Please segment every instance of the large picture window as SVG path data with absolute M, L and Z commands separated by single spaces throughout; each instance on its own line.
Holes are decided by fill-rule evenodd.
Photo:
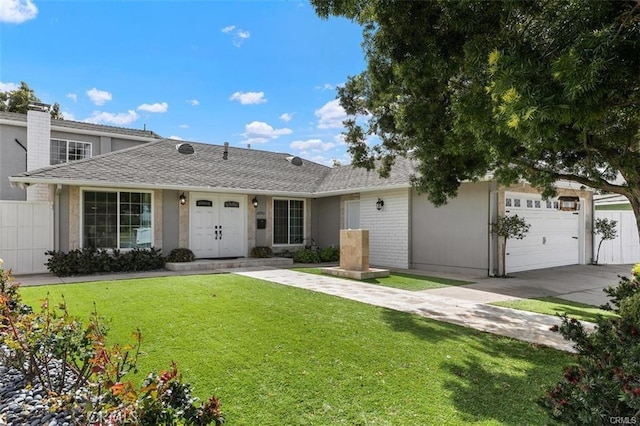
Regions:
M 92 146 L 90 143 L 64 140 L 52 139 L 50 142 L 50 164 L 52 165 L 59 164 L 91 157 L 92 152 L 91 150 Z
M 106 249 L 147 248 L 152 247 L 152 228 L 151 224 L 152 210 L 151 193 L 146 192 L 102 191 L 83 191 L 83 247 L 106 248 Z
M 304 241 L 304 200 L 285 200 L 277 199 L 273 202 L 274 207 L 273 212 L 273 244 L 302 244 Z

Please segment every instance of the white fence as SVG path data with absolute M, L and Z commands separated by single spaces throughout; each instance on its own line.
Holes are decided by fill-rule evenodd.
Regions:
M 14 274 L 27 274 L 48 272 L 45 266 L 46 259 L 45 252 L 53 248 L 53 205 L 49 202 L 7 201 L 0 201 L 0 259 L 4 260 L 3 269 L 12 269 Z
M 640 243 L 638 235 L 638 229 L 633 211 L 615 211 L 595 210 L 595 218 L 615 220 L 618 222 L 616 229 L 618 236 L 616 239 L 602 242 L 598 263 L 603 264 L 630 264 L 640 262 Z M 594 260 L 595 260 L 600 239 L 597 235 L 594 239 Z

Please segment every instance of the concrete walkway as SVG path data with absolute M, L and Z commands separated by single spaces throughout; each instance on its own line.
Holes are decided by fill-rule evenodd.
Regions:
M 233 270 L 236 274 L 323 293 L 386 308 L 415 314 L 436 320 L 473 328 L 495 334 L 567 351 L 572 351 L 572 345 L 566 341 L 557 333 L 550 331 L 550 327 L 560 322 L 557 317 L 492 306 L 467 300 L 433 294 L 431 290 L 418 292 L 398 289 L 342 279 L 323 275 L 317 275 L 283 269 L 246 268 L 245 270 Z
M 552 326 L 560 323 L 557 317 L 492 306 L 487 304 L 498 301 L 547 296 L 553 296 L 598 306 L 607 301 L 601 288 L 618 283 L 618 275 L 629 276 L 631 265 L 596 266 L 576 265 L 513 274 L 512 278 L 488 278 L 420 271 L 399 271 L 406 273 L 436 276 L 472 281 L 471 284 L 420 291 L 409 291 L 322 275 L 317 275 L 265 266 L 190 272 L 160 271 L 58 278 L 50 274 L 15 277 L 23 286 L 92 281 L 102 281 L 182 275 L 232 273 L 328 294 L 373 305 L 414 314 L 495 334 L 568 351 L 572 351 L 572 345 L 566 342 L 560 335 L 549 330 Z

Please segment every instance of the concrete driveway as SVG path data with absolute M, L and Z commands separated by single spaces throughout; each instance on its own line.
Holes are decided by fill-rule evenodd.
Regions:
M 522 298 L 534 298 L 552 296 L 572 301 L 598 306 L 610 301 L 602 290 L 606 287 L 617 285 L 620 276 L 630 277 L 630 272 L 633 265 L 574 265 L 521 272 L 510 274 L 510 278 L 467 279 L 477 281 L 472 284 L 454 287 L 449 287 L 425 291 L 432 294 L 485 303 Z

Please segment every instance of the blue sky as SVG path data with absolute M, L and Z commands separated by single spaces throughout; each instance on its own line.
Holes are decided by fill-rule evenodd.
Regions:
M 341 136 L 344 112 L 336 99 L 336 87 L 364 69 L 361 28 L 349 21 L 336 18 L 320 20 L 306 1 L 103 1 L 0 0 L 0 90 L 10 90 L 25 80 L 44 103 L 58 102 L 67 119 L 117 126 L 152 130 L 163 136 L 192 141 L 220 144 L 226 141 L 235 146 L 289 153 L 329 165 L 334 158 L 345 164 L 350 163 Z

